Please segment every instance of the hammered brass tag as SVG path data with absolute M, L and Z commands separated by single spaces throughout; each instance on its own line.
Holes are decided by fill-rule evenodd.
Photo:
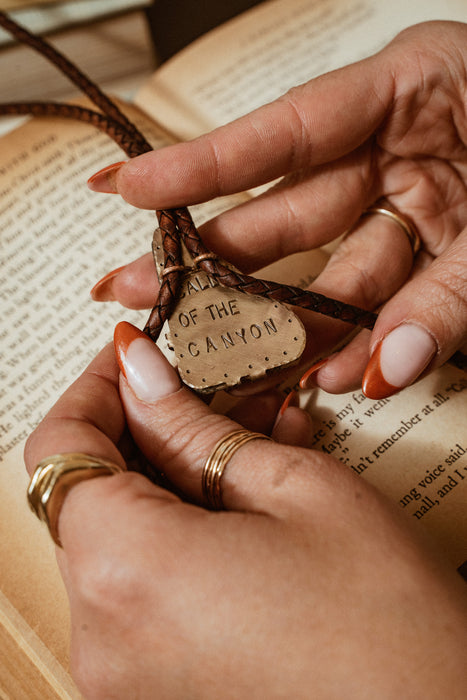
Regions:
M 270 371 L 285 367 L 297 361 L 305 348 L 305 330 L 300 320 L 285 306 L 277 302 L 240 292 L 222 285 L 201 270 L 191 270 L 185 277 L 180 298 L 168 323 L 169 330 L 168 341 L 176 355 L 180 376 L 185 383 L 197 391 L 209 393 L 223 388 L 234 387 L 246 380 L 254 380 L 265 376 Z

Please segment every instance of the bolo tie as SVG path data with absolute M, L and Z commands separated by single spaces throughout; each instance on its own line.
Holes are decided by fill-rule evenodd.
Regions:
M 166 338 L 168 350 L 174 352 L 181 379 L 198 393 L 210 393 L 260 378 L 277 370 L 295 364 L 303 353 L 306 337 L 302 323 L 289 307 L 300 307 L 366 329 L 373 329 L 378 314 L 312 291 L 246 275 L 208 249 L 202 240 L 187 207 L 156 210 L 158 225 L 153 236 L 152 251 L 159 282 L 159 293 L 143 330 L 154 342 L 158 341 L 163 326 L 167 322 Z M 0 11 L 0 25 L 17 39 L 43 55 L 65 75 L 88 97 L 97 110 L 72 104 L 38 101 L 0 104 L 0 115 L 29 115 L 41 117 L 57 117 L 85 122 L 107 134 L 131 158 L 153 150 L 149 142 L 114 102 L 70 60 L 44 40 L 13 21 L 6 13 Z M 467 368 L 467 356 L 457 351 L 448 361 L 465 372 Z

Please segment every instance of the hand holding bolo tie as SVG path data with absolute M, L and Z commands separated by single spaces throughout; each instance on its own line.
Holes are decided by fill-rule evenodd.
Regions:
M 421 693 L 428 698 L 437 687 L 452 698 L 465 684 L 463 659 L 467 613 L 464 584 L 408 526 L 404 519 L 380 494 L 331 457 L 304 448 L 310 429 L 307 416 L 291 405 L 276 422 L 274 402 L 265 394 L 249 398 L 235 416 L 217 416 L 180 378 L 146 334 L 125 323 L 116 329 L 117 366 L 113 347 L 107 347 L 59 401 L 28 441 L 25 456 L 30 473 L 40 463 L 30 487 L 30 501 L 58 544 L 58 560 L 69 595 L 72 621 L 71 669 L 85 697 L 245 698 L 364 696 L 369 687 L 381 697 Z M 408 197 L 403 208 L 402 182 L 409 187 L 415 166 L 435 166 L 426 155 L 404 172 L 394 152 L 409 147 L 397 100 L 407 93 L 389 90 L 381 68 L 405 77 L 411 49 L 419 54 L 421 45 L 438 46 L 441 59 L 447 61 L 449 45 L 465 46 L 465 27 L 434 25 L 408 31 L 376 57 L 324 77 L 257 113 L 195 142 L 144 155 L 93 178 L 94 189 L 117 191 L 138 206 L 176 207 L 288 173 L 284 181 L 263 196 L 210 222 L 200 231 L 206 250 L 196 250 L 194 266 L 216 281 L 217 255 L 244 270 L 253 270 L 293 250 L 321 244 L 351 228 L 316 285 L 316 293 L 302 295 L 324 304 L 332 283 L 341 291 L 339 303 L 377 308 L 391 297 L 378 318 L 375 334 L 385 333 L 399 312 L 402 326 L 423 308 L 424 294 L 407 303 L 415 287 L 442 275 L 447 254 L 458 260 L 466 214 L 461 202 L 462 145 L 450 134 L 457 176 L 443 163 L 436 203 L 447 197 L 451 205 L 443 217 L 446 247 L 437 264 L 433 230 Z M 135 263 L 108 278 L 94 294 L 152 306 L 156 285 L 152 258 Z M 317 373 L 321 384 L 336 362 L 341 363 L 339 384 L 353 382 L 368 360 L 368 338 L 360 335 Z M 451 356 L 465 338 L 458 328 L 466 319 L 460 311 L 444 336 L 429 326 L 440 347 L 435 351 L 412 334 L 412 350 L 424 350 L 427 370 Z M 308 125 L 311 148 L 286 152 L 284 133 L 290 135 L 298 113 L 306 117 L 306 106 L 314 116 Z M 161 273 L 161 288 L 184 284 L 186 262 L 176 249 Z M 199 175 L 182 182 L 181 201 L 172 188 L 174 174 L 189 155 Z M 147 473 L 162 471 L 170 491 L 125 468 L 129 465 Z M 149 262 L 153 274 L 147 289 L 129 288 L 129 274 L 146 275 Z M 343 331 L 324 319 L 315 323 L 332 345 Z M 234 142 L 245 150 L 236 158 L 217 159 L 220 171 L 203 154 L 227 154 Z M 168 210 L 167 227 L 180 239 L 184 214 Z M 456 113 L 455 80 L 461 49 L 452 55 L 449 92 Z M 365 97 L 367 123 L 350 100 L 352 92 Z M 325 192 L 332 217 L 319 215 L 318 201 Z M 259 139 L 256 118 L 264 119 L 266 141 Z M 115 115 L 112 127 L 133 138 Z M 365 286 L 365 268 L 379 284 Z M 386 368 L 384 340 L 378 367 Z M 423 88 L 412 75 L 413 96 Z M 411 270 L 419 236 L 423 246 Z M 383 130 L 398 127 L 398 141 Z M 258 155 L 253 164 L 244 156 L 253 151 Z M 329 118 L 333 104 L 341 119 Z M 303 97 L 304 107 L 297 111 L 297 97 Z M 315 132 L 321 115 L 326 127 Z M 267 151 L 274 161 L 264 168 Z M 137 161 L 142 178 L 131 170 Z M 443 110 L 442 90 L 435 95 Z

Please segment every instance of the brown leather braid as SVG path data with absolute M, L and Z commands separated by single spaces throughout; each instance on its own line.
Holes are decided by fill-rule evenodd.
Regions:
M 76 120 L 88 123 L 107 134 L 131 157 L 138 155 L 142 152 L 139 143 L 135 143 L 133 136 L 121 123 L 106 115 L 90 109 L 70 104 L 62 104 L 50 102 L 43 102 L 7 103 L 0 104 L 0 115 L 25 115 L 29 114 L 36 117 L 56 117 Z
M 103 131 L 115 141 L 130 158 L 153 149 L 146 139 L 111 99 L 100 90 L 89 78 L 64 56 L 41 38 L 34 35 L 0 11 L 0 25 L 21 41 L 45 56 L 81 90 L 86 94 L 102 113 L 73 105 L 48 102 L 12 103 L 0 105 L 0 114 L 30 114 L 38 116 L 54 116 L 77 119 L 88 123 Z M 372 329 L 378 316 L 374 313 L 311 291 L 256 278 L 240 273 L 212 256 L 197 263 L 207 273 L 224 285 L 246 293 L 264 296 L 274 300 L 308 309 L 365 328 Z M 193 258 L 210 254 L 200 237 L 187 208 L 179 208 L 174 210 L 160 210 L 156 212 L 162 234 L 165 268 L 176 268 L 163 275 L 158 297 L 144 330 L 155 341 L 158 337 L 164 321 L 169 319 L 173 308 L 179 297 L 182 272 L 181 238 Z M 449 361 L 462 370 L 467 370 L 467 356 L 457 352 Z
M 179 295 L 183 270 L 183 264 L 180 242 L 180 235 L 177 229 L 175 212 L 165 210 L 158 212 L 164 255 L 164 268 L 172 267 L 181 269 L 175 269 L 162 276 L 158 299 L 150 314 L 144 330 L 155 342 L 158 338 L 164 321 L 169 319 Z M 153 239 L 153 254 L 155 255 L 154 247 L 158 242 Z
M 116 104 L 102 92 L 98 86 L 92 81 L 65 56 L 41 38 L 33 34 L 10 18 L 5 12 L 0 12 L 0 24 L 3 28 L 14 36 L 21 42 L 29 46 L 45 57 L 53 64 L 89 97 L 91 101 L 113 120 L 125 126 L 129 133 L 133 134 L 136 142 L 140 140 L 146 150 L 152 150 L 150 145 L 128 118 L 124 115 Z
M 6 13 L 0 11 L 0 25 L 18 39 L 46 57 L 84 93 L 102 112 L 98 112 L 74 105 L 45 102 L 10 103 L 0 105 L 0 114 L 31 114 L 35 116 L 51 116 L 76 119 L 90 124 L 101 130 L 114 140 L 130 158 L 152 150 L 152 146 L 141 133 L 112 100 L 79 69 L 57 50 L 40 37 L 33 34 L 13 21 Z M 156 304 L 150 316 L 151 322 L 150 334 L 153 339 L 157 338 L 164 321 L 168 319 L 174 304 L 179 295 L 180 275 L 173 275 L 171 279 L 163 280 Z M 180 239 L 176 232 L 176 220 L 171 211 L 156 211 L 161 229 L 169 235 L 164 238 L 164 253 L 167 260 L 177 256 L 175 246 L 179 248 L 178 255 L 181 259 Z
M 244 274 L 225 265 L 219 260 L 214 258 L 201 261 L 199 265 L 206 273 L 214 277 L 223 285 L 237 289 L 244 293 L 263 296 L 280 302 L 302 307 L 364 328 L 373 328 L 377 318 L 376 314 L 312 291 L 257 278 Z M 193 258 L 210 253 L 202 242 L 190 218 L 186 218 L 184 209 L 176 209 L 177 222 L 185 244 Z

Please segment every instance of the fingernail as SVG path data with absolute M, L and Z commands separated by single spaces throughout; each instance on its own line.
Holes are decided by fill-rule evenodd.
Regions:
M 416 325 L 407 323 L 397 327 L 386 336 L 377 346 L 371 357 L 364 374 L 362 388 L 364 393 L 368 398 L 375 399 L 386 398 L 396 393 L 402 388 L 410 385 L 423 371 L 437 352 L 437 346 L 431 335 L 424 329 Z
M 97 282 L 91 290 L 90 294 L 93 300 L 98 302 L 113 301 L 115 300 L 112 287 L 114 279 L 125 266 L 122 266 L 109 272 Z
M 298 406 L 299 402 L 298 395 L 296 391 L 292 390 L 287 396 L 281 406 L 277 415 L 276 420 L 274 424 L 273 429 L 276 427 L 283 416 L 286 410 L 291 406 Z
M 308 369 L 300 379 L 299 384 L 300 388 L 305 390 L 308 389 L 315 388 L 317 385 L 315 381 L 315 376 L 318 371 L 328 362 L 329 358 L 324 358 L 313 365 Z
M 124 160 L 110 165 L 100 170 L 89 178 L 87 182 L 89 189 L 96 192 L 118 194 L 115 176 L 118 171 L 125 162 Z
M 128 322 L 121 322 L 116 327 L 114 335 L 114 343 L 117 359 L 121 370 L 135 394 L 140 400 L 150 403 L 154 402 L 177 391 L 181 385 L 180 379 L 176 371 L 170 364 L 156 345 L 141 331 Z

